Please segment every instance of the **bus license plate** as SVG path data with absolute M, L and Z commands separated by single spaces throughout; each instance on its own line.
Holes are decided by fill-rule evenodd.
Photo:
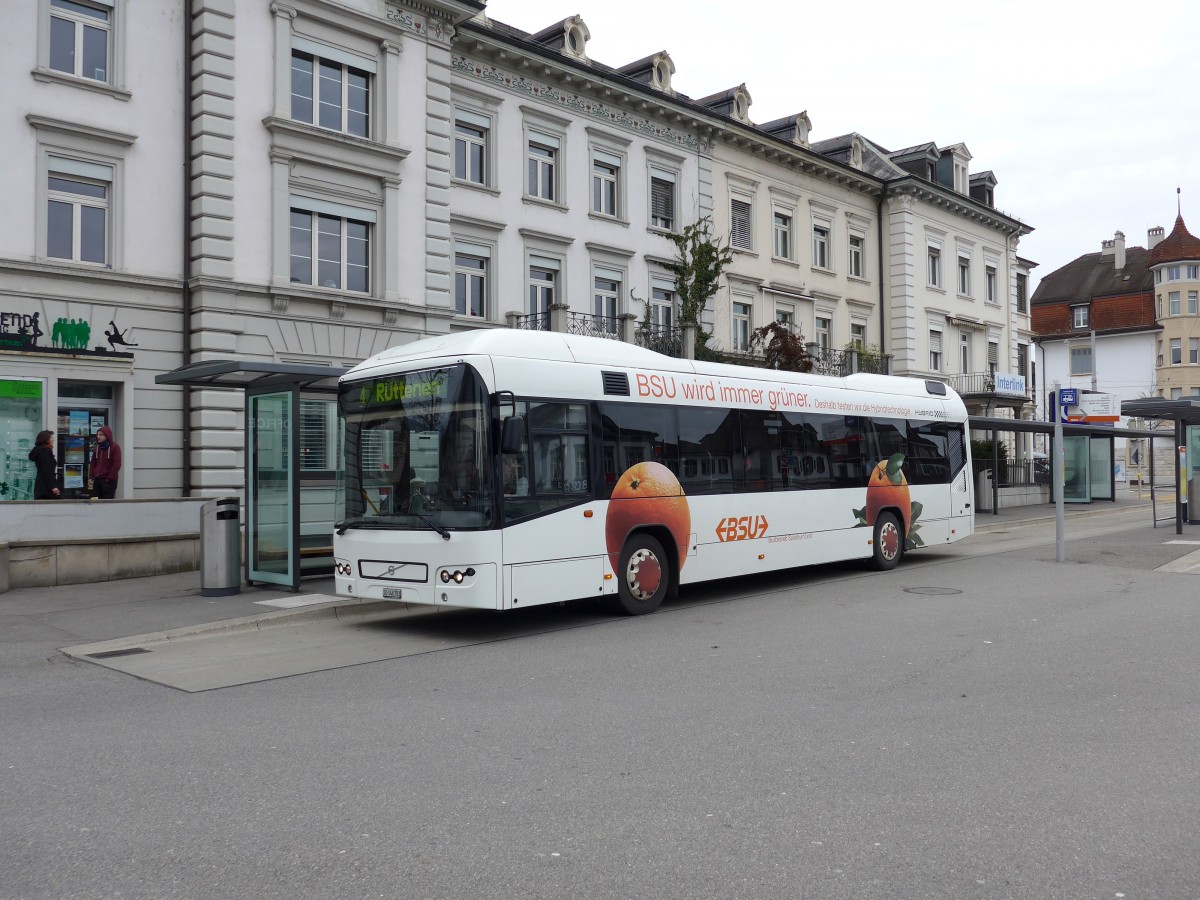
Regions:
M 403 600 L 403 591 L 399 588 L 383 588 L 383 598 L 390 600 Z

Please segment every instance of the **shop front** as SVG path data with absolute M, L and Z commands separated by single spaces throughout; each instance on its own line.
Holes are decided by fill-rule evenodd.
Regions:
M 123 336 L 114 322 L 110 322 L 109 347 L 90 341 L 91 325 L 82 320 L 61 318 L 44 328 L 39 313 L 0 313 L 0 501 L 32 500 L 35 470 L 28 456 L 40 431 L 48 430 L 56 434 L 57 484 L 64 499 L 85 499 L 93 495 L 91 469 L 99 428 L 108 426 L 125 452 L 128 465 L 133 434 L 131 410 L 134 378 L 134 353 L 116 349 L 110 338 Z M 130 478 L 121 478 L 116 497 L 129 496 Z

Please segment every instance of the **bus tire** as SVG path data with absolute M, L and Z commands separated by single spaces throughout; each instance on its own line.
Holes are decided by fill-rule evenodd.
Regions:
M 671 562 L 661 543 L 651 535 L 644 533 L 635 533 L 627 539 L 621 551 L 618 576 L 617 611 L 627 615 L 641 615 L 657 610 L 667 594 L 672 582 Z
M 897 566 L 903 554 L 905 537 L 898 518 L 893 512 L 879 512 L 875 525 L 872 546 L 873 550 L 872 565 L 879 570 L 890 570 Z

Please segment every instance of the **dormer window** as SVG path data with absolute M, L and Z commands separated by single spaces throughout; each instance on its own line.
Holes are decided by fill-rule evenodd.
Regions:
M 1077 330 L 1088 328 L 1090 320 L 1089 309 L 1087 305 L 1081 305 L 1072 307 L 1072 320 L 1073 328 Z

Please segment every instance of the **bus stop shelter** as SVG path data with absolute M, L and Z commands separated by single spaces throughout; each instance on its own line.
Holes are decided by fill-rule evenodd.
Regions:
M 193 363 L 155 377 L 156 383 L 187 388 L 237 390 L 244 391 L 245 550 L 243 575 L 247 584 L 268 583 L 298 591 L 303 574 L 326 574 L 332 571 L 332 533 L 335 516 L 336 478 L 339 439 L 335 406 L 337 381 L 348 369 L 326 366 L 232 360 L 215 360 Z
M 1002 433 L 1026 433 L 1047 435 L 1051 462 L 1064 458 L 1063 472 L 1057 464 L 1049 466 L 1054 478 L 1065 477 L 1064 493 L 1068 494 L 1066 487 L 1073 484 L 1080 468 L 1072 465 L 1065 450 L 1073 444 L 1081 449 L 1072 458 L 1084 457 L 1092 459 L 1091 448 L 1093 444 L 1106 448 L 1106 452 L 1096 454 L 1097 461 L 1104 461 L 1104 477 L 1092 481 L 1093 490 L 1086 495 L 1088 499 L 1116 501 L 1116 478 L 1113 464 L 1115 437 L 1141 438 L 1148 441 L 1151 470 L 1150 475 L 1153 481 L 1153 439 L 1169 440 L 1171 435 L 1161 431 L 1122 428 L 1108 425 L 1062 424 L 1063 448 L 1055 446 L 1055 426 L 1053 422 L 993 417 L 969 416 L 968 430 L 989 434 L 993 449 L 992 472 L 999 472 L 998 435 Z M 999 515 L 999 479 L 992 477 L 991 511 L 995 515 Z M 1138 415 L 1125 411 L 1123 406 L 1123 415 Z
M 1185 517 L 1192 522 L 1200 520 L 1200 438 L 1200 398 L 1190 397 L 1171 400 L 1159 398 L 1148 398 L 1122 402 L 1121 415 L 1173 423 L 1174 446 L 1178 449 L 1174 455 L 1176 494 L 1176 533 L 1181 533 Z

